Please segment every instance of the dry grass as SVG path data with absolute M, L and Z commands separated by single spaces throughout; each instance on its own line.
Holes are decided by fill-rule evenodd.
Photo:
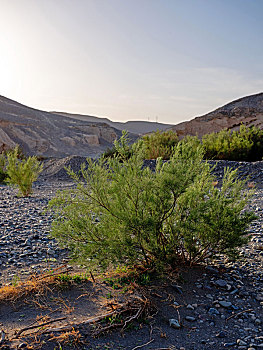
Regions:
M 72 330 L 70 331 L 65 332 L 58 335 L 51 334 L 49 341 L 55 341 L 59 343 L 60 345 L 61 343 L 63 344 L 72 346 L 74 348 L 78 348 L 78 344 L 79 345 L 83 344 L 82 337 L 79 331 L 72 328 Z
M 6 301 L 11 302 L 15 302 L 19 299 L 33 293 L 40 295 L 42 295 L 52 290 L 52 286 L 56 286 L 60 283 L 57 276 L 62 273 L 68 272 L 65 269 L 65 265 L 58 268 L 47 274 L 33 275 L 28 279 L 24 281 L 19 281 L 14 284 L 3 285 L 0 289 L 0 302 L 4 302 Z

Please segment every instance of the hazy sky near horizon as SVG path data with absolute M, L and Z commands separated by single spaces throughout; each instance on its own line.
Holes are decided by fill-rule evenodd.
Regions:
M 177 123 L 206 113 L 234 99 L 263 91 L 263 0 L 4 0 L 0 0 L 0 94 L 32 107 L 50 111 L 54 110 L 108 117 L 113 120 L 147 120 L 171 123 Z

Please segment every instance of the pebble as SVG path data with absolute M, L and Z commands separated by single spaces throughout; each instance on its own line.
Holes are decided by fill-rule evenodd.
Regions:
M 225 308 L 230 308 L 232 305 L 232 303 L 227 301 L 219 301 L 219 305 Z
M 186 316 L 185 319 L 190 322 L 196 321 L 196 318 L 191 316 Z
M 215 281 L 215 285 L 222 288 L 226 288 L 227 286 L 227 282 L 225 280 L 219 279 Z
M 169 319 L 169 323 L 170 327 L 177 329 L 181 328 L 181 326 L 178 320 L 174 319 Z

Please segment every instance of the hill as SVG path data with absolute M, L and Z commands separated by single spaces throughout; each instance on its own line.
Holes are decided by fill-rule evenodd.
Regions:
M 106 148 L 111 147 L 114 140 L 121 135 L 121 131 L 103 122 L 94 122 L 75 119 L 31 108 L 2 96 L 0 96 L 0 149 L 14 147 L 16 143 L 20 145 L 25 153 L 31 155 L 37 155 L 47 157 L 63 157 L 71 155 L 86 156 L 94 157 L 103 152 Z M 134 141 L 138 136 L 131 134 L 130 137 Z
M 247 126 L 256 126 L 262 129 L 263 127 L 263 93 L 256 94 L 237 99 L 207 114 L 200 116 L 188 121 L 180 123 L 168 129 L 175 131 L 181 138 L 187 135 L 196 135 L 201 137 L 205 134 L 213 132 L 217 132 L 223 129 L 238 129 L 242 123 Z

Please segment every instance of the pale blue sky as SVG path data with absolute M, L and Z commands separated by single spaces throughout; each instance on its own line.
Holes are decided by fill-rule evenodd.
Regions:
M 0 94 L 30 106 L 46 110 L 57 110 L 101 116 L 106 116 L 113 120 L 157 120 L 161 122 L 176 123 L 208 112 L 236 98 L 263 91 L 263 0 L 49 0 L 0 0 Z

